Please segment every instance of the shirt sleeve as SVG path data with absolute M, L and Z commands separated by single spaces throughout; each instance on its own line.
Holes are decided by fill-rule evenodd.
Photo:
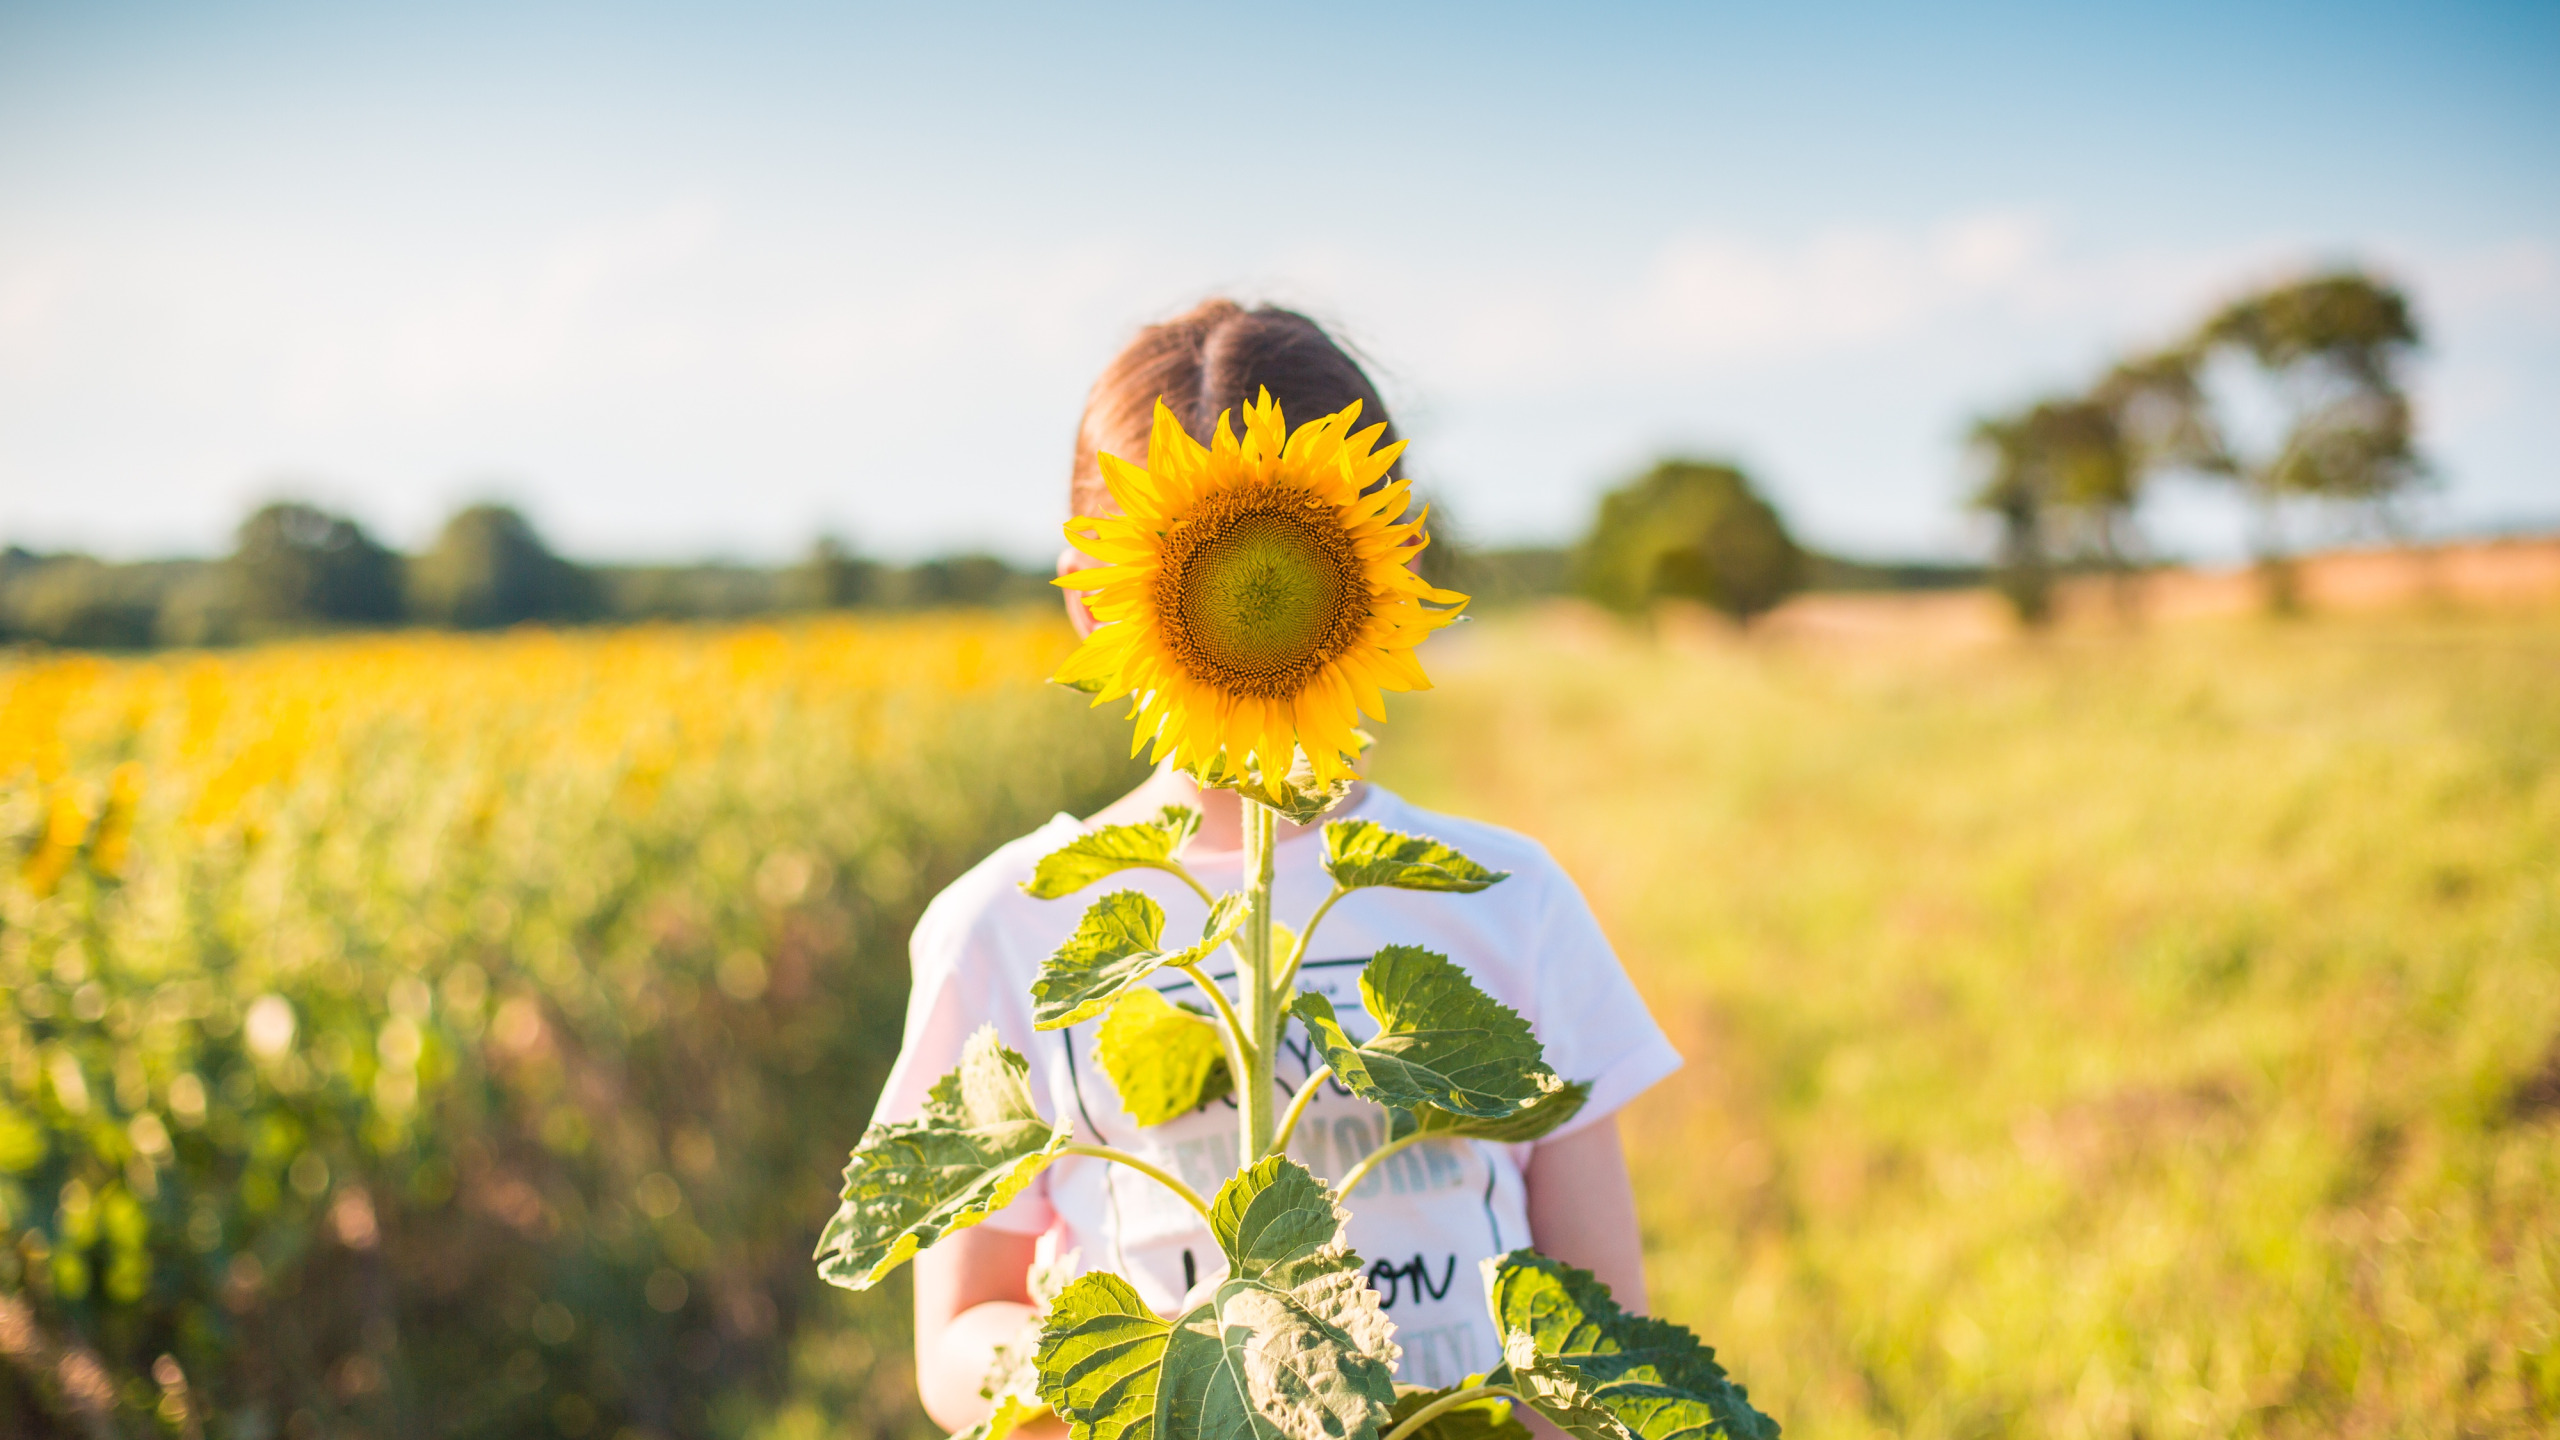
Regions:
M 921 918 L 911 938 L 911 992 L 900 1052 L 874 1109 L 873 1124 L 908 1121 L 918 1117 L 934 1084 L 957 1067 L 966 1042 L 978 1029 L 993 1024 L 1002 1043 L 1027 1056 L 1038 1056 L 1036 1036 L 1023 989 L 1004 977 L 998 945 L 974 907 L 949 904 L 947 891 Z M 1037 1236 L 1050 1228 L 1055 1218 L 1044 1171 L 1005 1208 L 980 1223 L 999 1231 Z M 1048 1099 L 1035 1080 L 1035 1104 Z
M 1566 1136 L 1608 1117 L 1685 1063 L 1652 1016 L 1612 949 L 1582 894 L 1558 866 L 1550 870 L 1547 895 L 1536 930 L 1537 1033 L 1549 1064 L 1565 1080 L 1591 1083 L 1591 1095 L 1576 1116 L 1545 1138 Z

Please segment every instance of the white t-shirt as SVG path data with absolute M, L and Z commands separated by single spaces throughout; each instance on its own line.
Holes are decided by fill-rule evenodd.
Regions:
M 1433 837 L 1511 878 L 1472 896 L 1366 888 L 1338 903 L 1321 924 L 1296 984 L 1327 997 L 1355 1041 L 1374 1033 L 1357 984 L 1368 956 L 1386 944 L 1414 944 L 1446 955 L 1533 1026 L 1550 1065 L 1565 1079 L 1592 1082 L 1588 1103 L 1556 1136 L 1598 1122 L 1680 1066 L 1573 884 L 1539 844 L 1507 830 L 1421 811 L 1373 784 L 1344 812 L 1404 833 Z M 1034 833 L 1001 848 L 934 899 L 911 938 L 913 986 L 902 1051 L 874 1114 L 878 1122 L 913 1119 L 935 1080 L 956 1067 L 964 1041 L 984 1023 L 1028 1059 L 1043 1116 L 1072 1115 L 1079 1141 L 1111 1145 L 1154 1161 L 1208 1196 L 1235 1170 L 1237 1141 L 1232 1097 L 1149 1129 L 1127 1116 L 1092 1050 L 1099 1019 L 1047 1033 L 1033 1030 L 1029 989 L 1041 965 L 1095 897 L 1118 888 L 1143 890 L 1165 908 L 1167 936 L 1197 935 L 1206 907 L 1173 875 L 1133 868 L 1063 900 L 1039 901 L 1018 890 L 1038 860 L 1084 831 L 1082 823 L 1063 813 Z M 1378 1166 L 1348 1200 L 1350 1244 L 1365 1261 L 1404 1351 L 1399 1380 L 1440 1387 L 1499 1362 L 1477 1263 L 1530 1242 L 1522 1170 L 1532 1146 L 1445 1138 L 1415 1144 Z M 1198 1216 L 1156 1181 L 1123 1165 L 1066 1155 L 985 1225 L 1042 1238 L 1041 1256 L 1122 1274 L 1158 1311 L 1172 1315 L 1189 1286 L 1224 1263 Z M 1301 1118 L 1288 1152 L 1322 1178 L 1336 1178 L 1383 1139 L 1383 1109 L 1330 1084 Z M 1276 861 L 1275 910 L 1283 924 L 1300 925 L 1329 891 L 1318 832 L 1283 840 Z M 1182 860 L 1212 893 L 1240 888 L 1241 856 L 1193 844 Z M 1317 1063 L 1302 1027 L 1288 1023 L 1276 1071 L 1283 1105 Z M 1206 1007 L 1189 978 L 1170 969 L 1150 978 L 1168 999 Z M 1204 967 L 1214 979 L 1232 979 L 1233 955 L 1224 951 Z

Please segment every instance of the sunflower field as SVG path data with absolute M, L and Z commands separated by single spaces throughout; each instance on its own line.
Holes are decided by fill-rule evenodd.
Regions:
M 916 1434 L 900 1297 L 845 1298 L 816 1283 L 808 1253 L 901 1031 L 907 932 L 933 891 L 1001 841 L 1135 782 L 1124 735 L 1042 680 L 1073 643 L 1061 622 L 979 617 L 738 629 L 347 638 L 161 659 L 24 658 L 0 674 L 0 1205 L 0 1434 L 457 1435 Z

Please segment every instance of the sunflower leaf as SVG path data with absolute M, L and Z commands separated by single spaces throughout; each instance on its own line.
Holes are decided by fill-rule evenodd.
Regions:
M 1513 1115 L 1495 1120 L 1453 1113 L 1428 1105 L 1415 1110 L 1389 1110 L 1387 1140 L 1399 1140 L 1419 1127 L 1425 1134 L 1507 1143 L 1523 1143 L 1543 1138 L 1577 1115 L 1587 1101 L 1592 1088 L 1588 1082 L 1570 1082 L 1544 1094 Z
M 1355 1045 L 1340 1026 L 1329 1001 L 1313 992 L 1300 992 L 1290 1006 L 1323 1050 L 1339 1081 L 1366 1100 L 1418 1114 L 1434 1109 L 1477 1120 L 1506 1121 L 1551 1101 L 1546 1098 L 1568 1088 L 1549 1067 L 1526 1021 L 1479 989 L 1460 967 L 1434 953 L 1406 945 L 1381 948 L 1361 973 L 1360 985 L 1368 1011 L 1381 1027 L 1374 1037 Z
M 1237 763 L 1223 751 L 1185 770 L 1204 788 L 1233 790 L 1268 807 L 1293 824 L 1308 825 L 1343 801 L 1358 781 L 1348 775 L 1327 783 L 1318 783 L 1303 756 L 1298 756 L 1292 770 L 1278 780 L 1265 780 L 1262 766 L 1249 762 Z M 1353 731 L 1355 741 L 1363 752 L 1370 742 L 1365 733 Z M 1357 763 L 1358 753 L 1344 753 L 1345 763 Z
M 1168 951 L 1163 945 L 1164 912 L 1157 902 L 1138 891 L 1115 891 L 1090 905 L 1074 934 L 1045 961 L 1032 987 L 1035 1029 L 1058 1029 L 1098 1015 L 1119 995 L 1164 966 L 1194 963 L 1227 942 L 1246 917 L 1246 904 L 1242 895 L 1223 896 L 1212 908 L 1197 944 Z
M 1127 1282 L 1105 1271 L 1080 1276 L 1055 1298 L 1044 1326 L 1037 1355 L 1040 1395 L 1052 1410 L 1071 1423 L 1074 1440 L 1156 1440 L 1159 1384 L 1166 1350 L 1176 1332 L 1174 1325 L 1158 1317 Z
M 1424 891 L 1474 893 L 1508 878 L 1508 872 L 1492 871 L 1437 840 L 1394 832 L 1371 821 L 1352 819 L 1329 822 L 1324 830 L 1327 872 L 1344 890 L 1378 886 Z
M 1514 1387 L 1542 1416 L 1584 1440 L 1776 1440 L 1780 1427 L 1750 1405 L 1746 1390 L 1731 1379 L 1692 1332 L 1668 1321 L 1626 1314 L 1594 1275 L 1523 1249 L 1483 1261 L 1488 1301 Z
M 1392 1361 L 1369 1353 L 1326 1314 L 1349 1288 L 1374 1298 L 1359 1275 L 1336 1275 L 1296 1292 L 1255 1281 L 1231 1279 L 1218 1287 L 1212 1300 L 1186 1316 L 1166 1349 L 1157 1399 L 1158 1429 L 1165 1437 L 1202 1437 L 1206 1440 L 1374 1440 L 1393 1405 Z
M 1095 1036 L 1095 1057 L 1116 1086 L 1125 1109 L 1142 1127 L 1162 1124 L 1233 1092 L 1233 1079 L 1217 1020 L 1167 1001 L 1159 991 L 1144 985 L 1128 988 L 1112 1003 Z
M 1321 1271 L 1339 1269 L 1348 1252 L 1341 1243 L 1346 1217 L 1327 1187 L 1301 1164 L 1275 1154 L 1232 1176 L 1220 1189 L 1211 1205 L 1211 1229 L 1228 1261 L 1230 1275 L 1247 1279 L 1275 1279 L 1286 1286 Z
M 1445 1410 L 1411 1434 L 1410 1440 L 1530 1440 L 1530 1431 L 1514 1416 L 1512 1403 L 1495 1395 Z M 1400 1386 L 1387 1428 L 1393 1429 L 1427 1406 L 1459 1390 L 1473 1388 L 1486 1382 L 1485 1376 L 1471 1376 L 1456 1385 L 1436 1390 L 1418 1386 Z
M 1081 836 L 1036 862 L 1033 877 L 1020 886 L 1026 893 L 1041 899 L 1059 899 L 1122 870 L 1141 867 L 1180 873 L 1182 868 L 1174 857 L 1197 830 L 1202 813 L 1188 806 L 1165 806 L 1153 821 L 1107 826 Z
M 959 1068 L 935 1084 L 917 1120 L 873 1125 L 850 1156 L 839 1208 L 823 1231 L 815 1256 L 822 1279 L 850 1289 L 866 1290 L 917 1252 L 1005 1207 L 1071 1141 L 1071 1125 L 1053 1126 L 1039 1116 L 1033 1104 L 1025 1058 L 999 1043 L 991 1026 L 979 1029 L 966 1044 Z
M 1060 1296 L 1045 1328 L 1039 1358 L 1041 1395 L 1070 1424 L 1072 1440 L 1376 1440 L 1393 1402 L 1392 1357 L 1370 1353 L 1327 1316 L 1346 1279 L 1375 1299 L 1357 1274 L 1329 1276 L 1299 1293 L 1255 1280 L 1229 1279 L 1209 1299 L 1170 1323 L 1156 1316 L 1126 1282 L 1105 1272 L 1083 1276 Z
M 1391 1413 L 1398 1352 L 1378 1297 L 1342 1237 L 1343 1216 L 1320 1181 L 1292 1160 L 1272 1156 L 1227 1181 L 1212 1204 L 1213 1227 L 1230 1271 L 1207 1300 L 1171 1323 L 1159 1319 L 1127 1283 L 1108 1274 L 1085 1275 L 1058 1296 L 1044 1330 L 1038 1360 L 1042 1397 L 1072 1425 L 1076 1440 L 1374 1440 Z

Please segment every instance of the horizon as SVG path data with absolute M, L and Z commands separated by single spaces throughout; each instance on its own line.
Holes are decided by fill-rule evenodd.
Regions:
M 1136 327 L 1216 290 L 1307 308 L 1370 356 L 1425 482 L 1473 547 L 1572 543 L 1600 492 L 1671 452 L 1734 458 L 1779 505 L 1806 545 L 1859 558 L 1975 559 L 1988 532 L 1959 510 L 1967 420 L 2087 378 L 2120 351 L 2167 339 L 2252 282 L 2353 262 L 2408 285 L 2429 337 L 2412 382 L 2439 488 L 2407 512 L 2418 534 L 2560 525 L 2560 35 L 2560 14 L 2518 6 L 1821 13 L 1727 17 L 1641 6 L 1567 19 L 1522 8 L 1316 9 L 1224 44 L 1174 6 L 1064 16 L 1025 7 L 911 13 L 762 6 L 712 17 L 465 5 L 422 14 L 236 4 L 0 10 L 0 545 L 128 558 L 223 554 L 238 520 L 266 498 L 310 498 L 413 553 L 454 508 L 487 497 L 519 505 L 560 552 L 588 562 L 785 564 L 830 532 L 883 559 L 980 550 L 1036 566 L 1057 550 L 1068 443 L 1089 378 Z M 2180 483 L 2143 516 L 2157 550 L 2211 561 L 2239 551 L 2237 503 Z

